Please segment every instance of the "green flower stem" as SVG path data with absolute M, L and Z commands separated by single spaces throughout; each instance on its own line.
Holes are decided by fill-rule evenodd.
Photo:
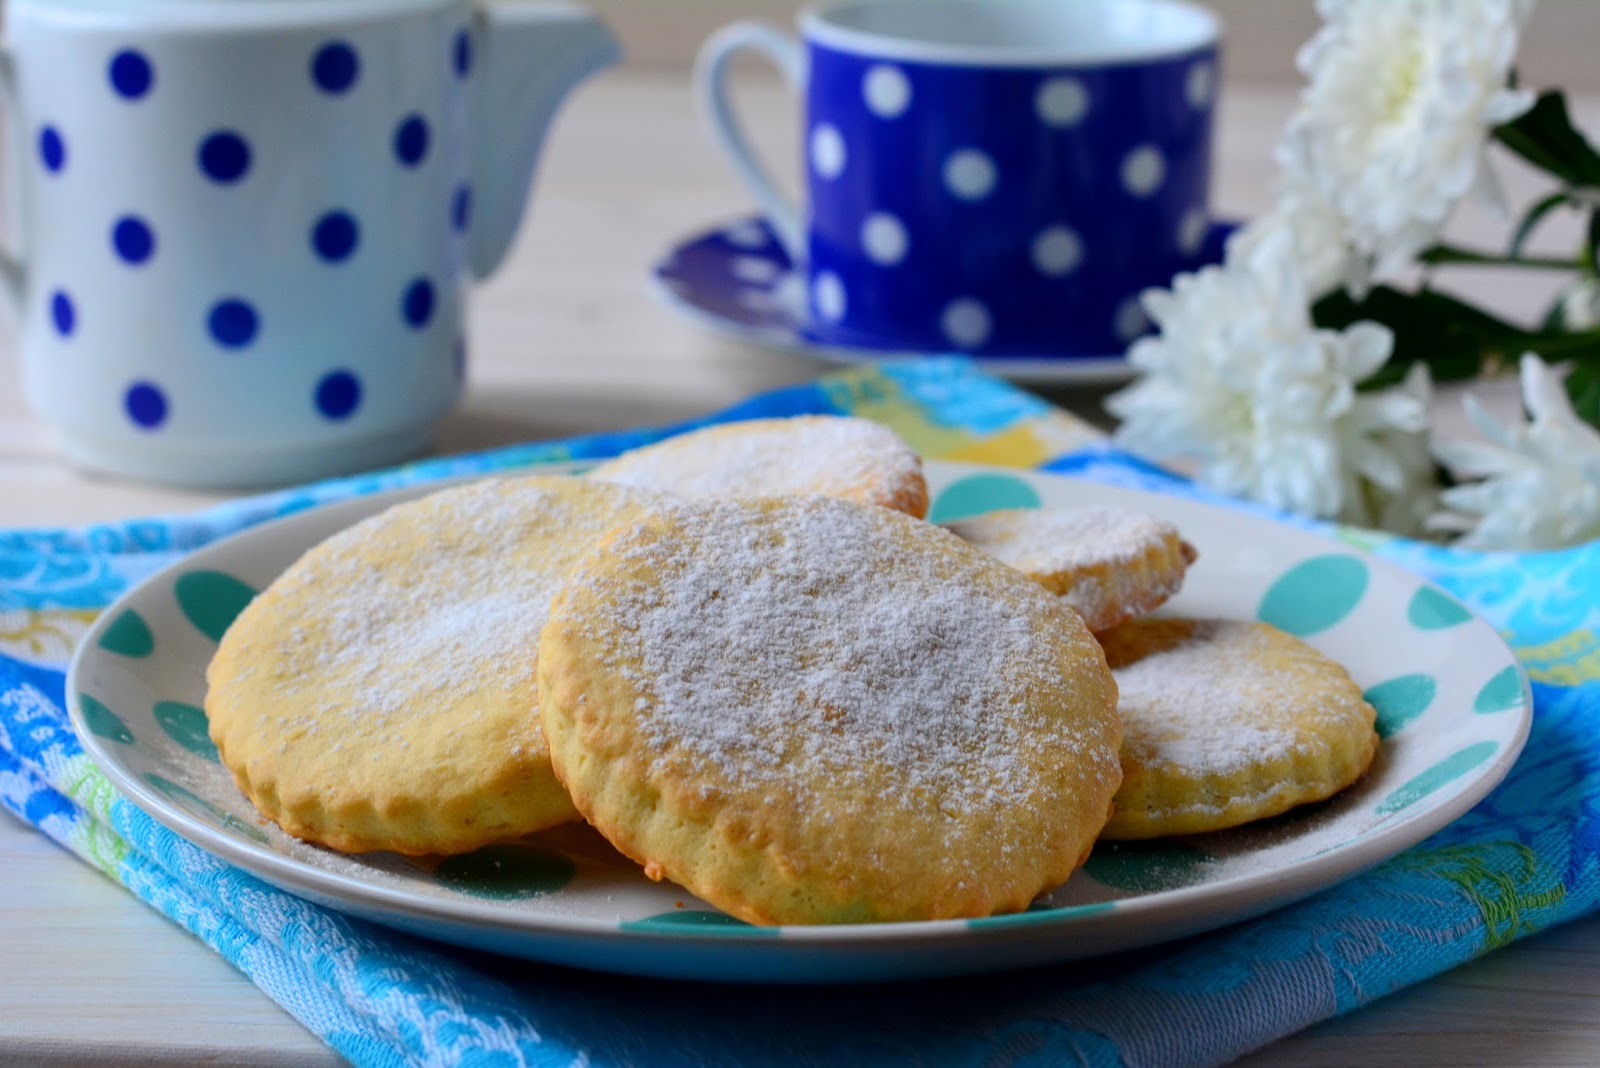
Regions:
M 1585 273 L 1593 276 L 1600 275 L 1600 206 L 1590 213 L 1585 239 L 1581 247 L 1581 257 Z
M 1561 257 L 1512 255 L 1485 252 L 1440 244 L 1426 250 L 1419 256 L 1420 262 L 1431 265 L 1511 266 L 1543 269 L 1576 271 L 1584 266 L 1578 259 Z
M 1536 352 L 1548 360 L 1558 360 L 1570 358 L 1600 358 L 1600 328 L 1585 331 L 1555 334 L 1542 333 L 1529 335 L 1523 343 L 1525 349 Z

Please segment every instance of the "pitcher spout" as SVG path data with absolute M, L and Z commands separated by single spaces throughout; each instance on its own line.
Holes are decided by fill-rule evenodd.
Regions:
M 481 56 L 473 88 L 471 164 L 474 208 L 469 245 L 473 276 L 484 279 L 498 267 L 515 238 L 527 203 L 542 144 L 556 110 L 569 91 L 587 77 L 620 59 L 620 47 L 604 23 L 583 5 L 555 0 L 491 0 L 480 7 Z

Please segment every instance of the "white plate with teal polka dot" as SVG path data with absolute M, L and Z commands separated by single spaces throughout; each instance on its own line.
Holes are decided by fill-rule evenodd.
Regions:
M 1073 879 L 1019 914 L 984 919 L 833 927 L 754 928 L 733 920 L 673 884 L 654 884 L 586 827 L 575 826 L 439 862 L 388 855 L 347 856 L 295 841 L 261 818 L 235 789 L 209 741 L 203 712 L 204 670 L 221 634 L 242 606 L 312 544 L 417 490 L 343 502 L 264 525 L 203 549 L 130 591 L 100 618 L 74 659 L 68 681 L 76 725 L 95 761 L 134 802 L 180 835 L 292 893 L 396 928 L 509 955 L 619 972 L 721 980 L 838 981 L 932 976 L 1063 961 L 1151 944 L 1230 923 L 1304 897 L 1400 852 L 1463 814 L 1501 779 L 1518 754 L 1530 725 L 1531 703 L 1525 678 L 1499 635 L 1450 597 L 1411 575 L 1354 548 L 1255 517 L 1184 500 L 1040 474 L 936 463 L 928 465 L 936 520 L 999 508 L 1104 503 L 1142 510 L 1174 521 L 1201 554 L 1170 614 L 1268 621 L 1299 636 L 1345 665 L 1376 707 L 1382 744 L 1369 774 L 1335 799 L 1237 830 L 1182 839 L 1099 847 Z

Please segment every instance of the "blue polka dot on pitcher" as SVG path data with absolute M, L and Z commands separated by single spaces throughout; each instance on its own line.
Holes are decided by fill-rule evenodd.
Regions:
M 57 333 L 63 337 L 71 336 L 75 330 L 77 318 L 76 308 L 69 294 L 63 290 L 57 290 L 52 295 L 50 301 L 50 310 L 51 320 Z
M 112 230 L 112 243 L 118 257 L 128 265 L 137 266 L 149 261 L 155 250 L 155 236 L 148 223 L 136 216 L 125 216 L 117 221 Z
M 61 134 L 54 126 L 46 125 L 40 131 L 38 142 L 40 158 L 46 170 L 52 174 L 60 173 L 65 166 L 66 158 L 66 146 Z
M 148 382 L 136 382 L 125 392 L 124 403 L 125 411 L 134 424 L 143 429 L 150 430 L 156 429 L 166 421 L 168 413 L 168 401 L 162 390 L 157 386 Z
M 426 326 L 433 316 L 436 297 L 434 287 L 430 281 L 424 278 L 415 280 L 406 290 L 402 303 L 403 318 L 408 325 L 416 329 Z
M 315 393 L 315 404 L 318 411 L 326 418 L 337 421 L 347 418 L 354 413 L 360 404 L 362 392 L 359 380 L 353 373 L 343 370 L 337 370 L 328 374 L 319 381 Z
M 359 227 L 353 216 L 343 211 L 332 211 L 322 216 L 315 225 L 312 232 L 312 247 L 319 258 L 328 263 L 339 263 L 348 259 L 354 252 L 359 241 Z
M 230 349 L 240 349 L 248 346 L 255 340 L 260 326 L 259 317 L 255 309 L 246 301 L 236 298 L 227 298 L 215 304 L 210 311 L 207 320 L 208 331 L 217 344 Z
M 405 118 L 396 129 L 394 140 L 394 151 L 401 163 L 408 167 L 415 167 L 422 162 L 428 151 L 430 137 L 428 125 L 420 115 L 413 114 Z
M 355 83 L 359 75 L 360 64 L 357 53 L 349 43 L 344 41 L 332 41 L 322 46 L 313 57 L 311 68 L 312 78 L 318 88 L 332 96 L 346 93 Z
M 139 50 L 125 49 L 114 55 L 109 65 L 108 76 L 115 93 L 129 101 L 141 99 L 149 92 L 154 81 L 154 70 L 149 60 Z
M 199 163 L 202 170 L 213 181 L 224 184 L 236 182 L 244 176 L 250 167 L 251 155 L 249 145 L 243 137 L 234 131 L 223 130 L 212 133 L 202 141 L 199 151 Z

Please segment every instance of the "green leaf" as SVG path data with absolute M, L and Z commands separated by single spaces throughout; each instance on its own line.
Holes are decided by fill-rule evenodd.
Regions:
M 1579 365 L 1566 377 L 1565 386 L 1577 416 L 1593 426 L 1600 428 L 1600 363 L 1584 363 Z
M 1558 330 L 1525 334 L 1518 352 L 1531 351 L 1550 361 L 1578 360 L 1583 361 L 1600 361 L 1600 328 L 1592 328 L 1581 331 Z
M 1517 225 L 1509 244 L 1507 254 L 1509 258 L 1515 259 L 1520 257 L 1527 242 L 1538 225 L 1550 211 L 1569 202 L 1569 196 L 1564 192 L 1557 192 L 1544 197 L 1532 206 Z
M 1588 222 L 1585 244 L 1582 252 L 1582 256 L 1587 272 L 1592 275 L 1600 275 L 1600 208 L 1596 208 L 1591 212 Z
M 1374 390 L 1400 381 L 1411 365 L 1424 362 L 1437 382 L 1477 378 L 1487 358 L 1515 358 L 1528 332 L 1447 294 L 1431 290 L 1410 293 L 1387 287 L 1376 287 L 1360 302 L 1339 291 L 1318 302 L 1312 309 L 1314 323 L 1323 328 L 1342 329 L 1357 321 L 1372 320 L 1387 326 L 1395 336 L 1391 360 L 1361 387 Z
M 1312 310 L 1316 325 L 1332 328 L 1342 328 L 1360 320 L 1377 320 L 1398 331 L 1412 327 L 1471 331 L 1476 333 L 1511 335 L 1523 333 L 1520 329 L 1474 306 L 1440 291 L 1428 289 L 1409 293 L 1388 286 L 1376 286 L 1359 302 L 1344 291 L 1337 291 L 1317 303 Z
M 1509 149 L 1537 167 L 1574 185 L 1600 185 L 1600 153 L 1571 122 L 1564 94 L 1558 90 L 1547 90 L 1539 96 L 1532 108 L 1517 119 L 1494 129 L 1494 137 Z
M 1567 328 L 1565 322 L 1566 312 L 1564 301 L 1564 293 L 1558 293 L 1547 309 L 1540 323 L 1541 332 L 1554 333 L 1563 331 Z

